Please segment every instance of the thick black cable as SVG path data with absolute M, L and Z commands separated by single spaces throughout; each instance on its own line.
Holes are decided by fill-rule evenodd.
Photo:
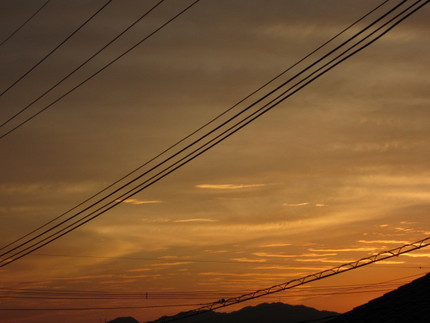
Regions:
M 55 100 L 40 110 L 36 113 L 29 117 L 7 132 L 0 136 L 0 140 L 5 137 L 12 132 L 21 127 L 25 124 L 30 121 L 43 112 L 73 92 L 87 82 L 106 69 L 117 61 L 140 45 L 142 43 L 157 33 L 190 9 L 201 0 L 196 0 L 189 5 L 152 32 L 127 50 L 108 63 L 100 69 L 82 81 Z
M 9 40 L 17 33 L 28 23 L 46 6 L 48 5 L 48 3 L 52 0 L 48 0 L 44 3 L 43 3 L 41 7 L 40 7 L 28 18 L 16 29 L 0 43 L 0 47 L 1 46 L 7 42 Z
M 289 79 L 273 90 L 226 121 L 214 129 L 204 135 L 176 153 L 155 166 L 131 181 L 128 182 L 100 200 L 94 203 L 68 219 L 58 224 L 52 228 L 40 234 L 27 242 L 26 243 L 30 242 L 44 234 L 51 231 L 59 226 L 81 214 L 119 191 L 139 179 L 153 170 L 164 164 L 170 160 L 207 137 L 245 112 L 287 84 L 312 67 L 333 53 L 351 40 L 359 35 L 376 23 L 384 18 L 396 9 L 407 0 L 403 0 L 402 2 L 397 5 L 388 12 L 380 17 L 369 26 L 354 35 L 356 36 L 351 37 L 340 45 L 306 68 L 299 73 Z M 7 253 L 15 250 L 23 245 L 22 244 L 10 250 Z M 0 257 L 5 255 L 6 253 L 2 253 Z
M 164 0 L 161 0 L 158 4 L 147 13 L 141 17 L 128 27 L 111 41 L 76 68 L 62 79 L 35 99 L 3 123 L 0 125 L 0 129 L 8 123 L 17 117 L 50 92 L 62 83 L 76 72 L 90 61 L 101 52 L 109 46 L 115 41 L 122 35 L 131 28 L 137 23 Z M 358 23 L 372 13 L 381 7 L 390 0 L 386 0 L 370 11 L 365 15 L 350 25 L 307 55 L 303 58 L 276 76 L 256 90 L 237 103 L 231 108 L 226 111 L 219 116 L 214 119 L 217 119 L 254 94 L 286 73 L 300 63 L 329 43 Z M 197 130 L 198 132 L 202 127 Z M 212 121 L 208 122 L 211 123 Z M 206 125 L 202 126 L 205 127 Z
M 102 52 L 138 23 L 165 1 L 166 0 L 159 0 L 157 3 L 143 14 L 136 20 L 131 24 L 123 30 L 116 36 L 93 54 L 85 60 L 85 61 L 75 68 L 59 81 L 52 86 L 27 105 L 17 112 L 7 120 L 0 124 L 0 129 L 16 118 L 36 103 L 60 85 L 66 80 L 83 67 L 91 61 Z
M 391 0 L 385 0 L 373 9 L 328 40 L 302 58 L 261 86 L 249 94 L 229 108 L 194 131 L 166 149 L 154 157 L 114 182 L 67 211 L 35 229 L 29 233 L 15 240 L 0 248 L 2 250 L 38 231 L 60 218 L 61 218 L 112 187 L 150 163 L 151 162 L 160 157 L 180 144 L 200 131 L 216 121 L 242 103 L 285 74 L 293 68 L 318 51 L 360 22 Z
M 94 13 L 87 19 L 76 29 L 70 34 L 61 42 L 46 55 L 33 66 L 26 72 L 22 75 L 8 87 L 0 93 L 0 97 L 4 95 L 6 93 L 23 79 L 35 69 L 61 47 L 80 30 L 96 16 L 112 2 L 114 0 L 108 0 L 105 4 Z
M 64 78 L 40 96 L 30 104 L 23 109 L 1 125 L 0 124 L 0 128 L 7 123 L 17 116 L 48 93 L 57 86 L 86 64 L 106 48 L 119 38 L 126 32 L 136 24 L 157 8 L 157 7 L 166 0 L 161 0 L 152 7 L 119 34 L 102 48 L 94 54 L 78 67 L 75 69 Z M 92 199 L 113 186 L 141 168 L 159 156 L 154 157 L 154 158 L 138 168 L 129 173 L 90 197 L 85 200 L 74 207 L 63 213 L 27 234 L 15 240 L 0 248 L 2 250 L 15 243 L 36 232 L 58 219 L 62 217 L 81 206 Z
M 243 120 L 241 122 L 251 117 L 253 118 L 245 123 L 235 130 L 219 140 L 212 145 L 208 147 L 201 152 L 194 156 L 192 154 L 196 153 L 206 145 L 214 141 L 229 131 L 240 125 L 240 122 L 224 132 L 220 135 L 213 139 L 208 143 L 192 152 L 175 163 L 152 177 L 148 180 L 125 193 L 121 195 L 120 200 L 112 201 L 106 204 L 90 214 L 57 232 L 33 245 L 33 246 L 52 238 L 51 242 L 52 241 L 57 239 L 67 233 L 88 222 L 101 214 L 105 213 L 108 210 L 121 203 L 125 200 L 136 194 L 142 190 L 153 184 L 169 174 L 178 168 L 182 166 L 225 139 L 269 110 L 280 103 L 293 94 L 335 66 L 341 62 L 339 62 L 318 75 L 287 96 L 276 102 L 279 98 L 292 88 L 286 91 L 257 111 L 250 116 Z M 383 34 L 364 46 L 360 49 L 351 54 L 346 58 L 348 58 L 354 54 L 358 51 L 366 47 L 371 43 L 375 41 L 383 35 Z M 274 103 L 271 107 L 254 117 L 255 114 L 260 111 L 268 105 Z M 75 225 L 76 223 L 77 226 L 58 236 L 54 238 L 53 237 L 63 231 Z M 96 212 L 101 212 L 87 220 L 79 224 L 78 223 Z M 191 158 L 173 169 L 169 171 L 169 169 L 181 162 L 191 156 Z M 332 62 L 358 44 L 355 44 L 343 53 L 331 61 Z M 396 17 L 391 20 L 392 21 L 414 5 L 406 9 Z M 31 246 L 19 252 L 20 253 L 29 249 L 33 247 Z M 304 81 L 304 79 L 292 87 L 296 86 Z M 149 181 L 153 181 L 148 184 L 142 187 L 141 186 L 149 182 Z M 370 35 L 368 35 L 365 39 L 369 38 L 375 31 Z M 387 25 L 389 22 L 382 26 L 378 30 Z M 40 248 L 40 247 L 36 248 L 31 251 L 32 252 Z M 308 78 L 316 73 L 316 72 L 307 77 Z M 132 192 L 137 189 L 139 190 L 136 192 Z M 108 207 L 107 209 L 103 210 L 104 207 Z M 163 175 L 167 170 L 169 172 Z M 108 205 L 114 203 L 114 204 L 110 206 Z M 157 178 L 156 177 L 162 175 L 162 176 Z M 384 34 L 389 31 L 387 30 Z M 346 59 L 345 57 L 342 61 Z M 419 1 L 415 2 L 418 3 Z M 359 41 L 362 42 L 363 40 Z M 127 196 L 125 195 L 130 194 Z
M 188 163 L 233 134 L 239 130 L 288 98 L 342 62 L 362 50 L 381 37 L 413 13 L 429 2 L 427 1 L 396 22 L 381 34 L 353 52 L 315 76 L 295 90 L 282 98 L 238 127 L 220 139 L 212 143 L 217 138 L 210 140 L 211 145 L 205 148 L 203 147 L 198 148 L 195 152 L 203 148 L 205 149 L 176 166 L 177 162 L 145 182 L 128 191 L 127 193 L 123 194 L 121 200 L 117 200 L 113 205 L 109 206 L 112 202 L 109 203 L 90 214 L 100 211 L 99 213 L 78 224 L 82 220 L 89 216 L 79 220 L 56 233 L 33 245 L 35 246 L 43 241 L 50 240 L 18 257 L 7 263 L 0 266 L 1 267 L 13 262 L 38 249 L 70 232 L 106 212 L 120 203 L 160 180 L 174 171 Z M 339 57 L 357 45 L 357 44 L 352 47 L 337 57 Z M 420 0 L 405 10 L 400 15 L 420 1 Z M 65 230 L 66 231 L 55 237 L 53 236 Z M 76 226 L 68 230 L 67 229 L 76 224 Z M 33 246 L 24 249 L 25 251 L 33 247 Z M 187 156 L 180 160 L 181 161 L 189 157 Z M 148 184 L 145 183 L 150 180 L 153 180 Z M 229 130 L 240 124 L 238 124 L 229 129 Z M 174 169 L 168 169 L 174 166 Z M 128 197 L 124 195 L 129 193 Z M 161 174 L 166 171 L 168 173 Z M 107 206 L 107 209 L 102 209 Z M 387 22 L 384 26 L 388 24 Z M 146 184 L 142 187 L 143 184 Z

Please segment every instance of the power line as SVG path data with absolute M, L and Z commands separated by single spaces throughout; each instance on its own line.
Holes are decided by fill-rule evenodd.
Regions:
M 125 193 L 82 218 L 26 248 L 9 257 L 4 259 L 2 266 L 9 264 L 39 249 L 45 245 L 54 241 L 111 209 L 137 193 L 150 186 L 205 152 L 230 136 L 274 107 L 342 62 L 368 46 L 381 37 L 398 24 L 426 4 L 428 1 L 423 3 L 408 13 L 408 11 L 421 1 L 417 1 L 413 4 L 376 30 L 357 43 L 353 45 L 319 69 L 309 75 L 303 80 L 294 85 L 264 106 L 214 138 L 179 160 L 142 183 L 129 190 Z M 382 32 L 356 50 L 353 50 L 357 45 L 375 34 L 378 30 Z M 60 225 L 79 215 L 82 211 L 77 214 L 39 235 L 37 238 L 58 227 Z M 27 242 L 6 252 L 6 254 L 28 243 Z M 129 183 L 133 182 L 149 172 L 146 172 Z M 400 16 L 406 12 L 405 16 Z M 352 50 L 354 52 L 348 54 Z M 386 29 L 381 31 L 384 27 Z
M 97 291 L 57 290 L 12 289 L 2 288 L 0 292 L 6 292 L 6 296 L 0 296 L 0 299 L 43 299 L 48 300 L 52 299 L 59 300 L 84 300 L 88 299 L 97 300 L 109 300 L 166 300 L 205 299 L 209 297 L 225 297 L 230 294 L 234 294 L 234 291 L 225 292 L 219 291 L 198 291 L 176 292 L 152 292 L 148 293 L 142 292 L 119 292 Z M 403 280 L 413 277 L 422 276 L 422 274 L 417 275 L 411 275 L 371 284 L 367 283 L 351 285 L 340 285 L 317 287 L 310 287 L 306 289 L 298 290 L 281 297 L 305 297 L 305 298 L 321 296 L 345 295 L 361 293 L 378 293 L 390 291 L 407 282 Z M 26 310 L 61 310 L 58 308 L 34 308 Z M 176 306 L 191 306 L 206 305 L 208 304 L 180 304 Z M 126 306 L 129 308 L 149 308 L 153 306 Z M 92 307 L 84 309 L 115 309 L 111 307 L 107 308 Z M 163 307 L 174 307 L 177 305 L 157 305 Z M 0 310 L 19 310 L 8 308 L 0 308 Z M 266 298 L 273 298 L 273 295 Z M 75 307 L 70 310 L 75 310 Z
M 31 120 L 57 103 L 96 76 L 109 67 L 124 56 L 136 48 L 141 44 L 163 29 L 168 25 L 190 9 L 201 0 L 196 0 L 189 5 L 153 31 L 135 44 L 124 52 L 109 62 L 101 68 L 82 81 L 52 102 L 17 125 L 8 131 L 1 135 L 0 134 L 0 139 L 2 139 L 17 129 L 21 127 Z
M 80 30 L 87 24 L 95 17 L 113 1 L 114 0 L 109 0 L 105 3 L 95 12 L 88 18 L 76 29 L 71 33 L 61 42 L 55 47 L 47 54 L 33 66 L 27 71 L 23 74 L 20 77 L 4 90 L 0 93 L 0 97 L 4 95 L 6 93 L 22 80 L 42 63 L 47 59 L 61 47 Z M 2 126 L 1 124 L 0 127 Z
M 144 167 L 150 163 L 173 149 L 203 129 L 214 123 L 216 121 L 257 93 L 291 70 L 309 57 L 323 48 L 347 31 L 391 0 L 386 0 L 371 10 L 337 34 L 325 42 L 279 74 L 258 88 L 226 110 L 208 122 L 166 149 L 151 159 L 141 165 L 116 181 L 90 197 L 77 205 L 46 223 L 25 235 L 0 248 L 2 250 L 34 233 L 60 218 L 61 218 L 112 187 Z M 122 32 L 125 32 L 142 18 L 139 18 L 138 20 Z M 93 55 L 90 59 L 99 53 L 100 51 Z M 109 42 L 106 47 L 110 44 Z M 46 91 L 43 95 L 47 93 Z M 22 109 L 19 113 L 23 111 Z
M 0 125 L 0 129 L 5 126 L 10 122 L 15 119 L 24 112 L 60 85 L 97 56 L 112 44 L 143 19 L 166 0 L 159 0 L 158 2 L 143 14 L 136 20 L 131 24 L 123 30 L 116 36 L 102 47 L 93 54 L 86 59 L 85 61 L 75 68 L 65 76 L 31 102 L 21 109 L 8 119 Z
M 102 310 L 107 310 L 130 309 L 137 309 L 160 308 L 183 307 L 201 305 L 199 304 L 173 304 L 169 305 L 164 305 L 142 306 L 128 306 L 106 307 L 90 307 L 68 308 L 0 308 L 0 311 L 69 311 Z
M 362 258 L 356 261 L 347 263 L 327 270 L 309 275 L 280 284 L 276 285 L 232 298 L 222 299 L 182 314 L 176 317 L 166 319 L 162 322 L 170 322 L 194 316 L 210 311 L 221 308 L 223 308 L 250 300 L 280 292 L 315 281 L 330 277 L 344 272 L 352 270 L 387 259 L 420 249 L 430 245 L 430 237 L 389 250 L 378 253 L 369 257 Z
M 0 43 L 0 47 L 1 46 L 4 44 L 9 40 L 17 33 L 28 23 L 48 4 L 51 0 L 48 0 L 44 3 L 43 3 L 41 7 L 40 7 L 28 18 L 16 29 Z

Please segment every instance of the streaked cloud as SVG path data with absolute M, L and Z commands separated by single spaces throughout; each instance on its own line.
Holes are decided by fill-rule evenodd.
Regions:
M 304 202 L 302 203 L 283 203 L 283 206 L 290 207 L 295 207 L 306 206 L 310 204 L 308 202 Z
M 393 228 L 397 231 L 408 233 L 416 232 L 416 230 L 411 228 L 397 227 L 395 228 Z
M 348 263 L 356 261 L 356 259 L 332 259 L 320 258 L 304 259 L 298 258 L 300 259 L 295 259 L 296 261 L 301 262 L 317 262 L 328 263 L 341 264 Z
M 194 262 L 188 261 L 179 261 L 177 262 L 168 262 L 164 263 L 152 264 L 149 266 L 156 267 L 168 267 L 181 265 L 190 264 Z
M 200 185 L 195 185 L 196 188 L 206 189 L 217 190 L 237 190 L 251 188 L 255 188 L 267 186 L 264 184 L 198 184 Z
M 287 266 L 277 265 L 273 265 L 271 266 L 262 266 L 254 267 L 254 269 L 263 270 L 303 270 L 316 271 L 314 272 L 321 271 L 327 269 L 327 267 L 321 267 L 295 266 L 291 266 L 285 265 Z
M 374 247 L 358 247 L 356 248 L 346 248 L 328 249 L 322 249 L 312 248 L 308 249 L 309 251 L 316 252 L 349 252 L 370 251 L 374 251 L 378 248 Z
M 130 199 L 126 199 L 128 200 L 124 200 L 123 203 L 135 205 L 151 204 L 155 204 L 162 203 L 162 201 L 156 200 L 146 200 Z
M 283 254 L 279 254 L 262 252 L 257 252 L 252 254 L 260 257 L 277 258 L 286 258 L 305 257 L 312 257 L 319 256 L 317 257 L 326 256 L 334 256 L 338 254 L 334 253 L 327 253 L 323 254 L 309 253 L 298 254 L 294 255 L 290 254 L 290 255 Z
M 297 257 L 296 255 L 292 255 L 278 254 L 262 252 L 257 252 L 253 253 L 253 255 L 261 257 L 265 257 L 280 258 L 292 258 Z
M 239 262 L 243 262 L 256 263 L 260 263 L 265 262 L 268 260 L 266 259 L 254 259 L 248 258 L 242 257 L 244 258 L 231 258 L 231 260 Z
M 405 244 L 409 243 L 408 241 L 396 240 L 359 240 L 356 242 L 366 244 L 401 244 Z
M 291 246 L 291 244 L 287 243 L 276 243 L 272 244 L 268 244 L 261 246 L 264 247 L 270 248 L 273 247 L 280 247 Z
M 242 277 L 272 277 L 270 276 L 277 277 L 281 277 L 296 276 L 304 274 L 300 272 L 294 273 L 282 273 L 278 274 L 274 273 L 237 273 L 217 272 L 203 272 L 198 274 L 201 276 L 221 276 Z
M 430 253 L 408 253 L 404 254 L 404 256 L 415 258 L 430 258 Z
M 181 223 L 198 222 L 217 222 L 217 220 L 205 218 L 192 218 L 188 219 L 183 219 L 173 221 L 176 223 Z
M 322 207 L 326 207 L 329 205 L 322 203 L 316 203 L 312 205 L 311 203 L 307 202 L 304 202 L 300 203 L 283 203 L 283 206 L 288 207 L 296 207 L 309 206 Z

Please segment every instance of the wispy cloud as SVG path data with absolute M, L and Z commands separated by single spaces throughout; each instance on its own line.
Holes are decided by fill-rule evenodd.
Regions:
M 321 254 L 311 253 L 307 253 L 296 255 L 279 254 L 262 252 L 255 252 L 257 253 L 253 253 L 253 255 L 261 257 L 276 258 L 286 258 L 305 257 L 312 257 L 319 256 L 317 257 L 326 256 L 334 256 L 338 254 L 334 253 L 329 253 Z
M 356 260 L 357 259 L 336 259 L 318 258 L 312 258 L 308 259 L 295 259 L 296 261 L 301 262 L 314 262 L 331 263 L 340 264 L 352 262 Z
M 204 276 L 221 276 L 242 277 L 268 277 L 275 276 L 279 277 L 296 276 L 303 274 L 304 273 L 288 273 L 290 274 L 282 273 L 278 274 L 274 273 L 233 273 L 213 272 L 202 272 L 204 273 L 199 273 L 199 275 Z
M 309 251 L 316 252 L 353 252 L 358 251 L 356 252 L 363 251 L 373 251 L 377 249 L 376 247 L 358 247 L 356 248 L 348 248 L 330 249 L 322 249 L 312 248 L 308 249 Z
M 287 243 L 277 243 L 273 244 L 267 244 L 260 247 L 269 247 L 267 248 L 276 247 L 280 247 L 291 246 L 291 244 Z
M 205 218 L 192 218 L 188 219 L 183 219 L 173 221 L 176 223 L 181 223 L 198 222 L 217 222 L 217 220 Z
M 395 230 L 397 231 L 409 233 L 416 232 L 416 230 L 410 228 L 396 227 Z
M 287 266 L 273 265 L 271 266 L 262 266 L 254 267 L 254 269 L 263 270 L 301 270 L 320 271 L 328 268 L 326 267 L 317 267 L 297 266 L 291 267 L 293 266 Z
M 283 203 L 283 206 L 290 207 L 295 207 L 306 206 L 310 204 L 308 202 L 304 202 L 302 203 Z
M 404 244 L 408 243 L 408 241 L 396 240 L 359 240 L 357 241 L 358 243 L 369 244 Z
M 288 207 L 295 207 L 310 206 L 311 204 L 308 202 L 304 202 L 300 203 L 283 203 L 283 206 Z M 326 207 L 329 205 L 322 203 L 316 203 L 312 205 L 314 206 L 317 207 Z
M 161 201 L 155 200 L 145 200 L 131 199 L 127 199 L 122 202 L 125 203 L 135 205 L 151 204 L 155 204 L 162 203 Z
M 197 188 L 205 189 L 220 190 L 237 190 L 251 188 L 263 187 L 267 185 L 263 184 L 200 184 L 195 186 Z
M 252 259 L 243 257 L 241 258 L 231 258 L 231 260 L 239 262 L 243 262 L 256 263 L 262 263 L 267 261 L 267 259 Z
M 430 253 L 408 253 L 404 254 L 404 256 L 415 258 L 430 258 Z
M 259 257 L 264 257 L 281 258 L 290 258 L 297 257 L 296 255 L 292 255 L 278 254 L 262 252 L 256 252 L 252 254 Z

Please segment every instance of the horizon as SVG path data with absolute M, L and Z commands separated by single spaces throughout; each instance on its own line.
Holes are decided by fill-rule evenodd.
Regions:
M 0 268 L 0 313 L 5 323 L 76 321 L 87 323 L 129 315 L 142 322 L 196 308 L 201 304 L 272 286 L 413 242 L 430 235 L 430 187 L 428 162 L 430 142 L 429 43 L 429 6 L 425 6 L 378 40 L 304 88 L 215 147 L 143 191 L 122 201 L 116 197 L 117 206 L 76 230 L 13 263 Z M 128 173 L 227 109 L 384 1 L 287 1 L 201 0 L 177 19 L 68 96 L 0 140 L 2 179 L 0 186 L 0 248 L 59 215 Z M 230 312 L 270 300 L 343 313 L 430 271 L 430 251 L 423 249 L 283 292 L 226 308 Z M 0 125 L 105 44 L 158 1 L 113 1 L 43 63 L 0 97 Z M 3 69 L 0 75 L 0 92 L 4 90 L 104 4 L 104 0 L 50 1 L 24 27 L 0 46 Z M 20 120 L 37 112 L 193 2 L 186 0 L 162 3 L 114 44 L 42 100 L 19 116 Z M 47 1 L 9 0 L 1 4 L 0 42 Z M 271 89 L 326 52 L 323 48 L 276 81 Z M 344 39 L 399 1 L 390 0 L 370 17 L 346 33 Z M 14 125 L 15 120 L 0 129 L 0 136 Z M 68 312 L 65 308 L 103 308 Z

